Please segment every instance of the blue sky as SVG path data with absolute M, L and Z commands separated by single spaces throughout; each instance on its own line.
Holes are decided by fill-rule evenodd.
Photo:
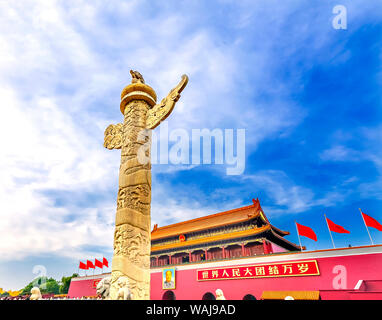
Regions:
M 2 116 L 0 122 L 2 150 L 0 160 L 0 230 L 2 237 L 0 245 L 0 288 L 17 290 L 34 278 L 33 267 L 44 265 L 48 276 L 59 278 L 77 271 L 78 260 L 105 256 L 111 260 L 120 152 L 103 149 L 103 133 L 108 124 L 122 122 L 119 106 L 120 92 L 130 81 L 129 69 L 139 70 L 161 99 L 178 81 L 185 72 L 190 80 L 168 121 L 168 129 L 246 129 L 246 167 L 243 175 L 227 176 L 224 165 L 152 165 L 152 222 L 160 226 L 250 204 L 252 199 L 258 197 L 268 218 L 278 228 L 292 232 L 286 239 L 298 243 L 294 221 L 312 227 L 317 233 L 318 243 L 301 237 L 302 244 L 310 250 L 332 247 L 323 214 L 351 231 L 351 235 L 333 234 L 336 247 L 370 244 L 358 207 L 382 222 L 382 160 L 381 68 L 382 4 L 377 1 L 264 1 L 170 1 L 166 2 L 138 1 L 5 1 L 0 4 L 0 88 Z M 347 8 L 347 30 L 333 29 L 333 7 L 340 4 Z M 369 229 L 376 244 L 382 242 L 382 234 L 374 229 Z

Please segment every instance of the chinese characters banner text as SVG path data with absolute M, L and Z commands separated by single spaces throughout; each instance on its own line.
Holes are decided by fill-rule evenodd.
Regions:
M 271 277 L 299 276 L 316 275 L 320 274 L 316 260 L 309 260 L 305 261 L 267 264 L 250 265 L 235 267 L 230 267 L 210 269 L 203 269 L 197 270 L 197 280 L 200 281 L 213 280 L 236 279 L 254 278 Z

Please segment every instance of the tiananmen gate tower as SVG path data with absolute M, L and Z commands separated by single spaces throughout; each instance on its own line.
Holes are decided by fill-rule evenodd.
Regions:
M 162 267 L 167 265 L 201 261 L 208 261 L 229 258 L 235 258 L 253 256 L 277 252 L 295 251 L 300 249 L 300 247 L 283 238 L 290 232 L 280 230 L 271 224 L 266 217 L 258 199 L 253 201 L 253 205 L 247 206 L 170 225 L 159 228 L 155 225 L 151 235 L 151 267 Z
M 222 289 L 227 300 L 258 299 L 283 299 L 287 296 L 303 300 L 332 299 L 382 299 L 382 280 L 380 274 L 382 266 L 382 246 L 378 245 L 310 251 L 285 239 L 289 232 L 282 230 L 271 224 L 263 210 L 258 199 L 253 199 L 251 205 L 161 227 L 155 225 L 151 233 L 150 284 L 150 300 L 214 300 L 216 289 Z M 69 290 L 68 297 L 96 296 L 96 285 L 103 277 L 110 276 L 110 272 L 96 275 L 73 278 Z

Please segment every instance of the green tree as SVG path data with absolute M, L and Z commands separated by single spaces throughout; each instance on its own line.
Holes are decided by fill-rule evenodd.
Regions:
M 59 292 L 61 294 L 67 294 L 68 292 L 71 281 L 72 278 L 77 277 L 79 276 L 77 275 L 79 274 L 75 273 L 71 275 L 73 276 L 66 277 L 62 277 L 61 282 L 62 284 L 60 285 Z
M 60 293 L 63 294 L 67 294 L 69 289 L 70 283 L 72 278 L 79 276 L 75 272 L 72 276 L 66 277 L 62 277 L 60 284 L 53 278 L 49 278 L 45 276 L 38 277 L 34 279 L 28 284 L 23 288 L 21 295 L 27 295 L 31 294 L 31 289 L 34 287 L 39 287 L 41 294 L 51 293 L 56 294 Z
M 55 279 L 42 276 L 34 279 L 25 287 L 23 289 L 21 294 L 30 294 L 33 287 L 39 287 L 41 294 L 50 293 L 58 294 L 59 292 L 59 285 Z
M 49 293 L 58 294 L 59 292 L 59 285 L 55 279 L 51 278 L 49 278 L 46 283 L 45 288 L 42 289 L 42 291 L 40 287 L 41 293 Z
M 24 288 L 21 294 L 23 295 L 26 294 L 31 294 L 31 289 L 34 287 L 39 287 L 41 292 L 42 292 L 42 290 L 46 288 L 46 283 L 48 279 L 47 277 L 42 276 L 34 279 L 27 285 Z

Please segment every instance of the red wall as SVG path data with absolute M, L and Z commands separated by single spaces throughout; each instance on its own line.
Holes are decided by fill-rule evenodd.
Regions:
M 251 294 L 260 299 L 263 291 L 270 290 L 316 290 L 353 289 L 359 280 L 378 280 L 382 279 L 381 275 L 382 265 L 382 253 L 373 254 L 316 258 L 321 275 L 315 276 L 288 277 L 246 279 L 220 280 L 208 281 L 196 281 L 196 269 L 180 270 L 176 270 L 176 289 L 172 290 L 178 300 L 188 299 L 195 300 L 200 300 L 205 292 L 210 292 L 215 294 L 215 290 L 219 288 L 223 290 L 226 299 L 236 300 L 240 300 L 247 294 Z M 162 272 L 153 272 L 151 275 L 151 299 L 156 300 L 161 300 L 163 295 L 167 290 L 162 289 Z M 196 268 L 209 268 L 208 264 L 199 264 Z M 343 277 L 344 281 L 342 286 L 339 285 L 338 277 Z M 238 265 L 245 265 L 243 261 L 238 260 Z M 291 259 L 288 261 L 296 261 L 300 259 Z M 251 259 L 251 265 L 253 265 L 253 259 Z
M 92 296 L 96 295 L 96 285 L 98 281 L 102 279 L 102 277 L 98 278 L 88 279 L 78 280 L 80 281 L 72 280 L 70 286 L 68 293 L 68 298 L 87 296 Z
M 287 250 L 273 243 L 271 243 L 271 249 L 273 253 L 276 253 L 287 252 Z
M 274 254 L 234 260 L 226 260 L 196 264 L 175 266 L 176 270 L 176 289 L 172 290 L 178 300 L 200 300 L 207 291 L 215 294 L 216 289 L 222 289 L 226 298 L 232 300 L 240 300 L 247 294 L 251 294 L 260 299 L 263 291 L 272 290 L 278 291 L 287 290 L 295 291 L 302 290 L 320 290 L 320 295 L 323 300 L 330 299 L 382 299 L 382 246 L 358 247 L 360 248 L 328 250 L 288 254 Z M 268 278 L 221 280 L 207 281 L 196 281 L 196 269 L 203 269 L 228 266 L 228 267 L 295 261 L 301 260 L 317 260 L 320 276 L 303 276 Z M 111 274 L 105 274 L 82 278 L 72 279 L 68 296 L 73 297 L 91 296 L 96 295 L 96 281 Z M 154 268 L 151 272 L 151 300 L 161 300 L 163 295 L 167 290 L 162 290 L 162 268 Z M 359 280 L 371 280 L 362 285 L 360 290 L 353 290 Z

